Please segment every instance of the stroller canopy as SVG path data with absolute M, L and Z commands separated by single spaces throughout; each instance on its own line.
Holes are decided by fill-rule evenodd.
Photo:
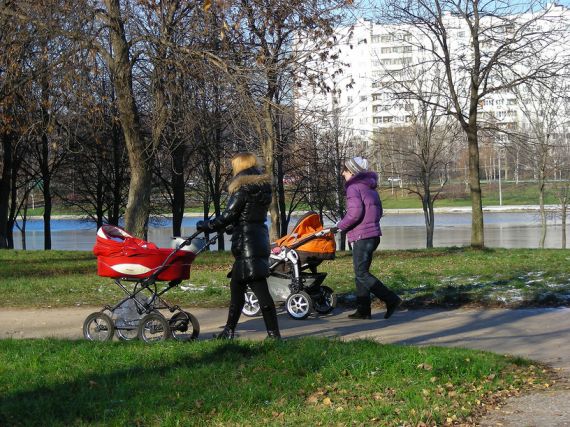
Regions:
M 329 234 L 319 237 L 311 238 L 314 234 L 323 229 L 319 215 L 315 212 L 309 212 L 300 218 L 291 233 L 279 239 L 275 242 L 275 246 L 283 246 L 293 248 L 300 252 L 310 253 L 312 256 L 322 260 L 325 259 L 333 259 L 335 254 L 336 248 L 335 240 L 333 235 Z

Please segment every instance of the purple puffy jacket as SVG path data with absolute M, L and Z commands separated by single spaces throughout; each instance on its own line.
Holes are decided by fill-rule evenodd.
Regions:
M 383 212 L 381 202 L 377 191 L 376 190 L 378 178 L 377 173 L 368 171 L 359 173 L 351 177 L 345 184 L 347 200 L 347 213 L 337 225 L 338 228 L 347 232 L 348 241 L 352 242 L 363 239 L 376 237 L 382 235 L 379 222 Z

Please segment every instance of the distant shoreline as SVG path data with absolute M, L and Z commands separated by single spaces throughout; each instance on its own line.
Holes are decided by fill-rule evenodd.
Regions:
M 506 205 L 502 206 L 483 206 L 483 212 L 502 212 L 506 213 L 527 212 L 535 212 L 539 211 L 540 207 L 539 205 Z M 434 213 L 439 214 L 463 213 L 465 214 L 470 213 L 472 209 L 468 206 L 462 207 L 434 207 Z M 424 212 L 421 208 L 405 208 L 401 209 L 384 209 L 384 214 L 387 215 L 410 214 L 420 214 Z M 52 215 L 51 219 L 56 220 L 79 220 L 86 219 L 86 216 L 76 215 Z M 203 213 L 185 213 L 183 218 L 203 218 Z M 545 209 L 548 211 L 555 211 L 559 209 L 559 205 L 545 205 Z M 26 220 L 42 220 L 43 216 L 35 215 L 37 216 L 29 216 Z M 163 219 L 170 219 L 171 215 L 162 215 Z M 298 214 L 303 214 L 307 211 L 299 211 Z

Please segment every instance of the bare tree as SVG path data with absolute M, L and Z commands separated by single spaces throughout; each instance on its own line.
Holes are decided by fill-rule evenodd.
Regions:
M 522 145 L 522 149 L 526 151 L 537 177 L 541 224 L 541 234 L 539 246 L 544 247 L 547 231 L 547 213 L 545 209 L 545 199 L 546 187 L 549 176 L 553 178 L 555 167 L 555 153 L 562 150 L 564 146 L 567 111 L 567 94 L 560 90 L 562 83 L 554 78 L 547 81 L 528 82 L 516 88 L 515 91 L 525 120 L 522 125 L 521 134 L 516 138 Z
M 537 63 L 532 59 L 561 41 L 560 13 L 564 10 L 554 5 L 546 6 L 540 1 L 530 1 L 523 5 L 519 1 L 483 2 L 476 0 L 422 0 L 412 3 L 400 0 L 388 0 L 383 11 L 386 22 L 396 22 L 412 30 L 409 43 L 423 55 L 422 67 L 429 63 L 440 63 L 445 72 L 445 79 L 440 82 L 442 96 L 439 106 L 457 119 L 467 138 L 469 157 L 469 177 L 472 211 L 471 247 L 478 248 L 484 247 L 482 200 L 480 180 L 479 135 L 481 120 L 479 113 L 480 104 L 484 98 L 499 91 L 513 88 L 527 81 L 544 79 L 560 70 L 557 54 L 550 55 L 544 62 Z M 459 33 L 465 34 L 462 39 Z
M 426 229 L 426 247 L 432 248 L 435 223 L 434 205 L 443 190 L 448 178 L 448 170 L 453 158 L 453 148 L 457 146 L 457 142 L 459 129 L 445 117 L 437 114 L 434 107 L 424 104 L 419 107 L 419 111 L 412 113 L 410 123 L 407 127 L 387 129 L 380 138 L 380 147 L 385 156 L 383 167 L 391 171 L 395 170 L 402 181 L 403 187 L 408 191 L 418 196 L 422 204 Z
M 240 62 L 231 66 L 231 77 L 236 83 L 242 96 L 244 112 L 256 134 L 267 172 L 278 179 L 283 179 L 278 174 L 275 160 L 276 147 L 283 142 L 278 140 L 282 134 L 279 132 L 282 102 L 286 99 L 289 105 L 293 105 L 292 75 L 302 75 L 310 72 L 304 64 L 314 60 L 305 52 L 300 52 L 294 48 L 295 38 L 302 35 L 313 42 L 312 54 L 321 55 L 322 59 L 327 58 L 330 45 L 326 43 L 333 32 L 333 27 L 342 17 L 342 8 L 349 7 L 351 2 L 340 0 L 319 0 L 314 2 L 273 0 L 269 2 L 240 0 L 235 2 L 235 13 L 226 16 L 224 28 L 228 38 L 239 53 L 235 56 L 241 58 Z M 277 191 L 273 191 L 273 198 L 270 209 L 271 221 L 271 239 L 277 238 L 281 231 L 281 216 L 279 210 L 279 196 Z

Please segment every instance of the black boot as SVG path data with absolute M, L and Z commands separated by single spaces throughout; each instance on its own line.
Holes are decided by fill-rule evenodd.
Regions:
M 235 329 L 239 320 L 241 314 L 241 310 L 238 306 L 234 304 L 230 304 L 228 311 L 228 316 L 226 324 L 224 328 L 221 333 L 212 335 L 216 339 L 234 339 L 235 335 Z
M 384 285 L 380 280 L 370 289 L 372 293 L 386 304 L 386 312 L 384 316 L 385 320 L 386 319 L 390 318 L 395 311 L 400 305 L 402 302 L 401 298 Z
M 397 297 L 390 302 L 386 302 L 386 312 L 384 316 L 385 320 L 386 319 L 390 318 L 396 309 L 401 305 L 402 301 L 400 297 L 396 296 Z
M 235 333 L 235 329 L 230 327 L 226 325 L 222 331 L 222 332 L 218 334 L 214 334 L 213 337 L 216 339 L 226 339 L 230 340 L 234 339 Z
M 348 315 L 348 318 L 353 319 L 371 319 L 370 298 L 362 297 L 357 297 L 357 310 L 353 313 Z
M 281 339 L 277 318 L 276 310 L 274 305 L 269 306 L 262 306 L 261 310 L 269 339 L 277 339 L 277 340 Z

